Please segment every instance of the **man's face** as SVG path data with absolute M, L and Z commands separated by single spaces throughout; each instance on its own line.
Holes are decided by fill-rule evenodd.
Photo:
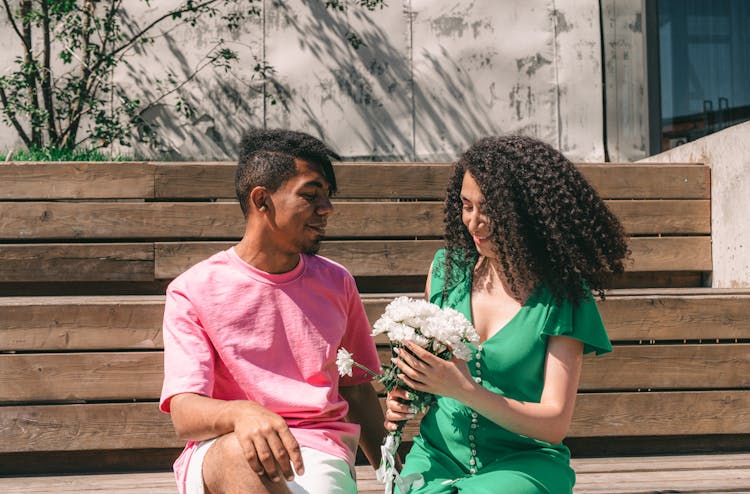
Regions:
M 282 184 L 278 190 L 270 194 L 269 214 L 270 232 L 279 249 L 289 254 L 296 253 L 315 254 L 319 249 L 321 240 L 324 236 L 328 216 L 334 210 L 330 200 L 330 185 L 323 174 L 322 169 L 319 165 L 300 159 L 295 159 L 297 174 Z

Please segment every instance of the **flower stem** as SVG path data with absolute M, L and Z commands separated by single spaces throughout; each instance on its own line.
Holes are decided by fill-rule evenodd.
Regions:
M 371 377 L 376 378 L 380 378 L 381 376 L 382 375 L 376 373 L 365 366 L 364 366 L 360 364 L 355 361 L 353 361 L 353 365 L 363 370 L 368 373 Z

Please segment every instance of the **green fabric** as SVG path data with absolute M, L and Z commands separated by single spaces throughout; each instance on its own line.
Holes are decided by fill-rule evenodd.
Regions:
M 511 432 L 478 414 L 458 401 L 445 397 L 439 397 L 422 420 L 420 431 L 405 461 L 403 476 L 418 471 L 425 477 L 425 486 L 411 493 L 425 494 L 461 492 L 472 493 L 494 492 L 571 494 L 576 475 L 569 466 L 570 452 L 564 445 L 547 443 Z M 520 401 L 537 402 L 541 399 L 547 344 L 550 335 L 566 335 L 584 342 L 584 352 L 606 353 L 612 349 L 594 300 L 591 296 L 575 307 L 568 302 L 557 304 L 549 291 L 540 284 L 517 314 L 497 333 L 474 349 L 469 365 L 473 376 L 481 378 L 482 387 Z M 441 250 L 435 254 L 430 291 L 430 301 L 442 307 L 448 306 L 460 311 L 471 321 L 471 292 L 473 265 L 466 266 L 464 271 L 457 274 L 444 299 L 443 294 L 444 277 L 443 266 L 445 251 Z

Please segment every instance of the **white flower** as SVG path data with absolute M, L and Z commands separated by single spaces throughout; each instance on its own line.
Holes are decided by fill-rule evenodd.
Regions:
M 346 375 L 350 377 L 352 376 L 352 369 L 354 362 L 352 354 L 345 349 L 344 348 L 340 348 L 337 353 L 336 363 L 340 377 Z
M 465 360 L 471 359 L 471 350 L 466 343 L 479 343 L 479 337 L 472 325 L 463 314 L 451 308 L 442 309 L 436 305 L 420 299 L 413 299 L 406 297 L 397 297 L 386 308 L 383 315 L 373 325 L 373 335 L 386 334 L 391 342 L 398 344 L 406 340 L 411 340 L 421 347 L 435 354 L 441 354 L 450 348 L 453 354 Z

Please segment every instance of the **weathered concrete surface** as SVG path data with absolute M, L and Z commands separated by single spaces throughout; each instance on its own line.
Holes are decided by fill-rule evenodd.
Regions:
M 244 129 L 251 125 L 295 128 L 321 137 L 347 159 L 453 160 L 475 140 L 489 134 L 519 132 L 534 135 L 552 144 L 576 161 L 600 161 L 604 159 L 599 4 L 594 0 L 456 0 L 448 2 L 425 0 L 390 1 L 385 9 L 366 14 L 351 1 L 345 13 L 327 9 L 317 0 L 276 0 L 259 2 L 263 14 L 233 35 L 223 29 L 218 21 L 202 18 L 197 29 L 165 27 L 154 45 L 128 58 L 128 65 L 121 65 L 112 77 L 124 84 L 129 96 L 150 102 L 159 98 L 159 92 L 175 88 L 167 73 L 177 82 L 189 77 L 220 38 L 228 39 L 232 48 L 240 52 L 241 62 L 229 72 L 204 68 L 188 85 L 160 100 L 143 114 L 160 136 L 152 144 L 135 146 L 135 152 L 145 157 L 179 159 L 234 159 L 236 142 Z M 130 0 L 123 3 L 128 27 L 135 30 L 179 1 L 142 2 Z M 19 49 L 4 11 L 0 8 L 0 39 L 5 49 L 0 52 L 0 70 L 9 70 Z M 12 128 L 0 123 L 0 151 L 21 146 Z M 192 116 L 179 115 L 175 109 L 177 93 L 195 108 Z M 367 45 L 354 51 L 343 37 L 350 31 L 356 32 Z M 276 70 L 262 78 L 254 69 L 256 63 L 265 61 Z
M 646 29 L 643 2 L 628 0 L 602 0 L 602 26 L 604 42 L 606 115 L 606 140 L 609 160 L 615 162 L 629 162 L 645 158 L 649 155 L 648 126 L 648 92 L 646 70 Z
M 711 168 L 712 242 L 713 272 L 712 286 L 719 288 L 750 287 L 750 181 L 750 121 L 724 130 L 640 161 L 645 162 L 700 162 L 709 164 Z

